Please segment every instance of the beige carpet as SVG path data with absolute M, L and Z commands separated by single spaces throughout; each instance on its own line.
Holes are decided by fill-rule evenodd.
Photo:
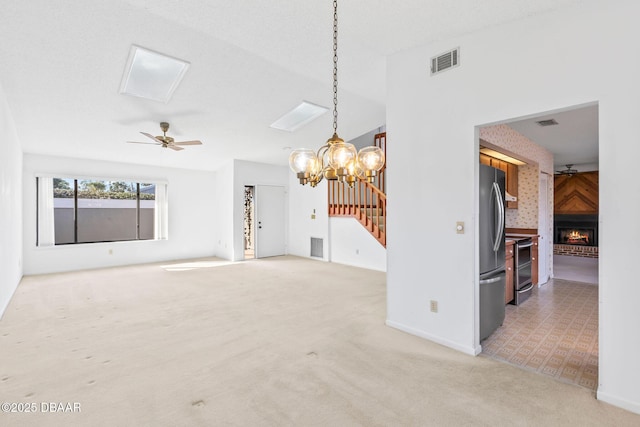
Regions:
M 385 274 L 290 256 L 232 264 L 218 260 L 145 265 L 24 278 L 0 325 L 0 402 L 35 403 L 39 409 L 42 402 L 80 403 L 81 413 L 0 413 L 0 425 L 172 426 L 213 425 L 379 426 L 417 425 L 423 426 L 500 425 L 563 426 L 640 425 L 640 417 L 595 400 L 593 392 L 483 357 L 468 356 L 385 326 Z

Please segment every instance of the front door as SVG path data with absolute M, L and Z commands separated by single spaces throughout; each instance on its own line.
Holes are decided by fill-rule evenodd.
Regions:
M 285 188 L 280 186 L 273 186 L 259 185 L 255 187 L 255 229 L 256 240 L 255 244 L 256 258 L 260 258 L 285 255 Z

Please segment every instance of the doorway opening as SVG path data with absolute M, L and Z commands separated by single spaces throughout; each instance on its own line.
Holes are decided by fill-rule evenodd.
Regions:
M 255 259 L 255 241 L 254 220 L 255 216 L 254 199 L 254 186 L 245 186 L 244 191 L 244 259 Z
M 505 218 L 507 238 L 511 237 L 515 242 L 523 235 L 538 236 L 538 258 L 534 268 L 538 270 L 531 297 L 518 306 L 505 300 L 504 322 L 481 343 L 483 355 L 593 390 L 598 386 L 598 332 L 599 328 L 598 305 L 598 258 L 558 255 L 554 239 L 564 238 L 564 244 L 581 253 L 597 252 L 597 242 L 601 240 L 597 226 L 591 227 L 572 225 L 568 231 L 563 224 L 556 224 L 559 205 L 565 204 L 569 211 L 564 214 L 579 215 L 581 220 L 598 213 L 597 179 L 592 179 L 598 172 L 598 103 L 592 103 L 479 127 L 480 144 L 527 163 L 516 167 L 518 180 L 515 194 L 507 189 L 517 206 L 506 206 Z M 566 181 L 569 177 L 557 173 L 567 164 L 578 170 L 572 185 L 584 182 L 591 187 L 584 192 L 593 195 L 595 185 L 595 197 L 585 201 L 585 196 L 571 186 L 559 198 L 558 177 Z M 566 195 L 578 195 L 576 200 L 569 200 Z M 580 179 L 580 173 L 591 174 Z

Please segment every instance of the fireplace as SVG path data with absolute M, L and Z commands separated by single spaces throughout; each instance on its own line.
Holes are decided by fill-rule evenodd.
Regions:
M 554 244 L 561 245 L 589 246 L 594 247 L 598 246 L 598 215 L 574 215 L 558 214 L 554 216 Z
M 560 227 L 558 231 L 559 235 L 557 243 L 560 244 L 578 245 L 589 246 L 594 246 L 595 239 L 594 238 L 594 229 L 590 228 Z

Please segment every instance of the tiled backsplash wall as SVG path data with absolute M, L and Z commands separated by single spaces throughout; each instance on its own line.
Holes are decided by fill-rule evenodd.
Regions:
M 526 165 L 518 166 L 518 209 L 506 209 L 506 217 L 505 222 L 507 228 L 538 228 L 538 184 L 538 165 Z

